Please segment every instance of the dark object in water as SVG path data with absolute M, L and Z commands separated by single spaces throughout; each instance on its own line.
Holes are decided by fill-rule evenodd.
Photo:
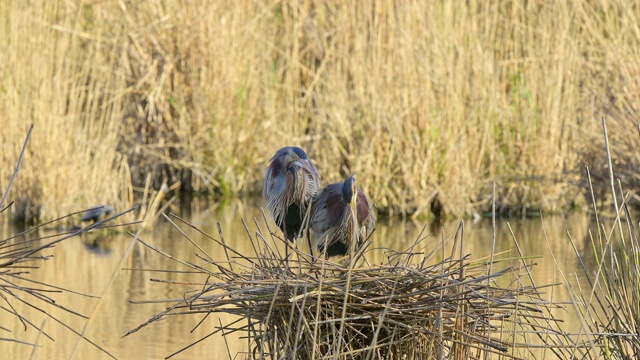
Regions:
M 103 219 L 108 216 L 114 213 L 114 208 L 110 206 L 106 205 L 98 205 L 93 208 L 87 211 L 82 215 L 81 220 L 82 222 L 86 222 L 90 221 L 95 223 L 96 222 Z
M 112 251 L 113 242 L 113 238 L 108 236 L 104 236 L 104 234 L 95 234 L 97 233 L 87 234 L 85 233 L 83 237 L 82 236 L 84 246 L 87 251 L 93 254 L 101 256 L 109 255 Z

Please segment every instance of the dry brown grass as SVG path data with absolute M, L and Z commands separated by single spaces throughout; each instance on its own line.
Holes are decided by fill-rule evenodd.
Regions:
M 585 201 L 573 183 L 580 180 L 580 160 L 595 153 L 589 146 L 599 140 L 599 116 L 608 115 L 613 139 L 635 135 L 639 99 L 640 7 L 622 0 L 559 2 L 546 1 L 446 3 L 413 1 L 337 2 L 320 0 L 259 2 L 254 1 L 186 2 L 174 0 L 151 2 L 55 2 L 39 0 L 30 3 L 10 2 L 1 4 L 0 53 L 1 161 L 14 158 L 27 121 L 36 123 L 35 143 L 20 191 L 21 214 L 46 218 L 105 201 L 122 205 L 132 201 L 132 189 L 148 182 L 153 188 L 180 183 L 184 189 L 211 192 L 221 196 L 259 191 L 266 160 L 281 146 L 295 143 L 308 149 L 327 183 L 359 170 L 364 187 L 382 212 L 430 214 L 432 204 L 441 204 L 443 213 L 458 216 L 487 210 L 492 180 L 499 179 L 499 197 L 505 209 L 541 208 L 555 212 Z M 629 181 L 638 181 L 638 153 L 624 150 L 636 145 L 621 139 L 621 149 L 612 151 L 629 165 Z M 7 182 L 9 172 L 3 167 L 0 173 L 0 188 Z
M 26 220 L 37 218 L 51 219 L 59 215 L 105 202 L 121 205 L 128 200 L 128 174 L 126 170 L 126 159 L 117 151 L 124 77 L 111 72 L 117 59 L 99 50 L 100 46 L 93 36 L 83 33 L 74 11 L 69 5 L 44 1 L 38 4 L 16 3 L 3 3 L 0 7 L 3 25 L 0 30 L 0 40 L 4 50 L 0 56 L 0 103 L 2 107 L 0 139 L 3 150 L 0 154 L 0 187 L 4 188 L 13 170 L 12 166 L 20 150 L 21 141 L 30 123 L 36 123 L 32 141 L 21 172 L 21 182 L 15 185 L 14 191 L 17 207 L 15 213 Z M 95 40 L 92 46 L 86 46 L 87 36 Z

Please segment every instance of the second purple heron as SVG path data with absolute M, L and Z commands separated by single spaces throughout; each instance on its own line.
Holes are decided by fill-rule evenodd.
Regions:
M 320 177 L 316 168 L 304 150 L 298 147 L 282 147 L 271 159 L 266 174 L 263 190 L 263 196 L 266 200 L 267 206 L 279 228 L 283 231 L 285 239 L 292 241 L 301 236 L 304 216 L 310 203 L 321 187 Z
M 310 225 L 316 237 L 316 241 L 319 251 L 329 256 L 344 255 L 349 254 L 352 245 L 359 247 L 375 229 L 376 217 L 372 207 L 372 202 L 358 185 L 354 175 L 350 175 L 345 181 L 329 185 L 323 189 L 315 198 L 312 207 L 312 213 Z

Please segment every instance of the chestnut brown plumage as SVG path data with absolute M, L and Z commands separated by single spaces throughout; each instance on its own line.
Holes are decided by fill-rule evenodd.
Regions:
M 285 239 L 292 241 L 296 238 L 301 236 L 303 221 L 308 206 L 321 187 L 321 182 L 316 168 L 304 150 L 298 147 L 282 147 L 271 159 L 266 174 L 263 190 L 263 196 L 267 202 L 267 206 L 279 228 L 283 231 Z
M 329 185 L 320 191 L 313 201 L 310 226 L 315 235 L 318 248 L 320 252 L 326 251 L 326 256 L 344 255 L 348 253 L 351 245 L 355 240 L 359 246 L 374 229 L 376 220 L 371 201 L 363 191 L 357 186 L 355 175 L 351 175 L 345 181 Z

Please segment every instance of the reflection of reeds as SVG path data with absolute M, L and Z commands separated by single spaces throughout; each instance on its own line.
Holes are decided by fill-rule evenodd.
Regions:
M 221 234 L 221 240 L 214 240 L 226 251 L 226 259 L 216 261 L 195 244 L 201 264 L 175 258 L 139 239 L 144 245 L 206 277 L 204 282 L 188 281 L 198 289 L 186 291 L 184 298 L 131 331 L 127 335 L 169 315 L 191 315 L 204 317 L 198 326 L 212 313 L 228 313 L 239 317 L 225 325 L 214 324 L 211 334 L 240 332 L 248 338 L 248 350 L 254 358 L 314 359 L 327 357 L 368 359 L 379 358 L 482 358 L 486 355 L 499 354 L 506 358 L 518 358 L 517 351 L 527 352 L 534 348 L 533 338 L 563 358 L 568 348 L 579 347 L 556 328 L 551 310 L 560 306 L 543 299 L 540 288 L 529 284 L 531 265 L 523 259 L 496 259 L 493 265 L 512 263 L 487 274 L 487 261 L 470 261 L 469 256 L 463 254 L 463 230 L 453 246 L 461 251 L 439 261 L 434 260 L 442 254 L 436 250 L 425 252 L 432 240 L 422 236 L 405 252 L 388 251 L 385 262 L 371 265 L 367 260 L 367 248 L 355 255 L 354 267 L 344 266 L 350 262 L 315 259 L 297 248 L 292 248 L 293 255 L 287 262 L 278 247 L 259 231 L 254 236 L 248 235 L 255 253 L 241 254 L 225 244 Z M 497 285 L 503 278 L 512 282 L 507 286 Z M 172 302 L 164 299 L 153 299 L 148 302 Z

